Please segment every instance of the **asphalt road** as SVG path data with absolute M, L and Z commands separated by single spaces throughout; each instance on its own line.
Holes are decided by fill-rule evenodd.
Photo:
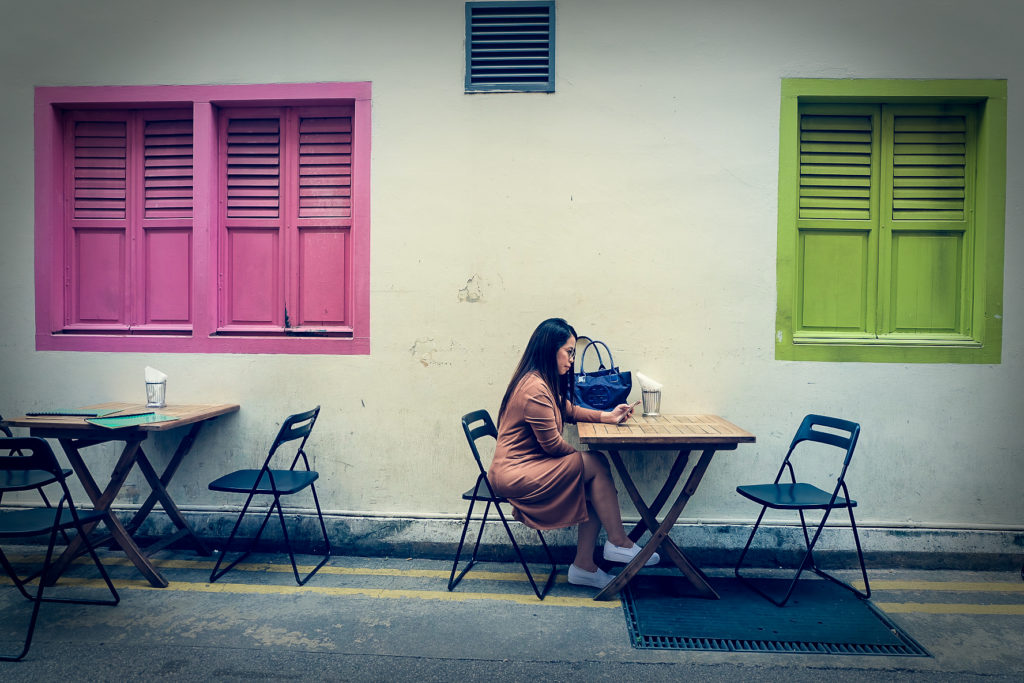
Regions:
M 704 652 L 641 650 L 631 646 L 621 603 L 591 601 L 593 590 L 567 585 L 563 573 L 545 601 L 536 600 L 516 566 L 490 563 L 475 567 L 453 593 L 445 589 L 450 565 L 442 561 L 338 556 L 304 587 L 296 587 L 285 555 L 259 556 L 212 584 L 207 583 L 212 562 L 187 551 L 162 552 L 158 563 L 171 585 L 153 590 L 119 554 L 106 550 L 103 555 L 123 598 L 117 607 L 44 604 L 31 651 L 22 663 L 0 663 L 0 681 L 137 681 L 160 680 L 189 681 L 317 680 L 338 681 L 676 681 L 685 679 L 743 681 L 866 681 L 1024 681 L 1024 586 L 1019 573 L 872 570 L 873 602 L 929 651 L 930 657 Z M 0 650 L 16 651 L 30 606 L 9 585 L 0 587 Z M 58 588 L 96 593 L 96 572 L 79 560 Z M 25 548 L 22 555 L 8 553 L 21 566 L 29 566 L 37 549 Z

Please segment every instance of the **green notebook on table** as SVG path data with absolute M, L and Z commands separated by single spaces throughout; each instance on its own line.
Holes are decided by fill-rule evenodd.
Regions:
M 171 421 L 178 419 L 177 417 L 151 413 L 146 414 L 107 417 L 87 418 L 85 421 L 93 425 L 105 428 L 112 429 L 140 426 L 140 425 Z
M 92 418 L 101 417 L 121 411 L 118 409 L 99 409 L 95 410 L 85 409 L 54 409 L 56 410 L 26 412 L 27 417 L 71 416 Z

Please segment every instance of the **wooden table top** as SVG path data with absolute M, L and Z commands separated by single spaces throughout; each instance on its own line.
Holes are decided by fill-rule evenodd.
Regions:
M 188 405 L 170 404 L 162 408 L 148 408 L 142 403 L 107 402 L 83 407 L 86 409 L 116 409 L 125 413 L 150 411 L 158 414 L 176 417 L 175 420 L 140 425 L 126 429 L 146 431 L 164 431 L 213 418 L 221 415 L 238 411 L 240 406 L 236 404 Z M 23 416 L 4 420 L 10 426 L 40 429 L 99 430 L 106 432 L 112 432 L 120 430 L 108 430 L 86 423 L 86 418 L 77 416 Z M 107 417 L 117 417 L 117 412 Z
M 662 446 L 755 443 L 755 436 L 719 416 L 713 415 L 662 415 L 646 417 L 636 413 L 625 421 L 617 425 L 583 422 L 577 423 L 580 443 L 598 446 L 630 446 L 640 449 Z

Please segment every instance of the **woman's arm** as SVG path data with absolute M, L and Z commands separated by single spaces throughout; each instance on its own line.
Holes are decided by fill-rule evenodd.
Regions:
M 544 452 L 552 456 L 564 456 L 576 451 L 563 437 L 559 428 L 560 421 L 556 416 L 556 411 L 554 399 L 550 392 L 542 387 L 538 387 L 526 397 L 524 419 L 530 427 L 537 442 Z
M 523 410 L 523 419 L 529 427 L 542 451 L 551 456 L 557 457 L 566 456 L 576 451 L 562 436 L 562 421 L 555 404 L 555 396 L 541 378 L 537 377 L 532 381 L 526 380 L 521 388 L 525 392 Z
M 567 412 L 575 422 L 592 422 L 610 424 L 616 424 L 620 423 L 629 417 L 633 411 L 633 407 L 627 404 L 621 404 L 611 411 L 600 411 L 569 404 Z

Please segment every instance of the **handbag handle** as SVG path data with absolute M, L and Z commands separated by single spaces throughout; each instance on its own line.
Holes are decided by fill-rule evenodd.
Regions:
M 599 371 L 606 369 L 600 349 L 597 345 L 600 345 L 604 347 L 609 357 L 609 367 L 614 367 L 614 363 L 611 352 L 607 344 L 602 341 L 596 340 L 590 340 L 590 342 L 586 345 L 580 358 L 580 374 L 587 374 L 584 368 L 585 356 L 591 346 L 595 346 L 599 362 Z
M 582 355 L 586 349 L 593 341 L 588 335 L 577 335 L 575 351 L 573 360 L 572 375 L 576 375 L 576 360 L 578 357 L 581 361 L 580 368 L 582 372 Z M 581 343 L 583 351 L 580 351 Z

